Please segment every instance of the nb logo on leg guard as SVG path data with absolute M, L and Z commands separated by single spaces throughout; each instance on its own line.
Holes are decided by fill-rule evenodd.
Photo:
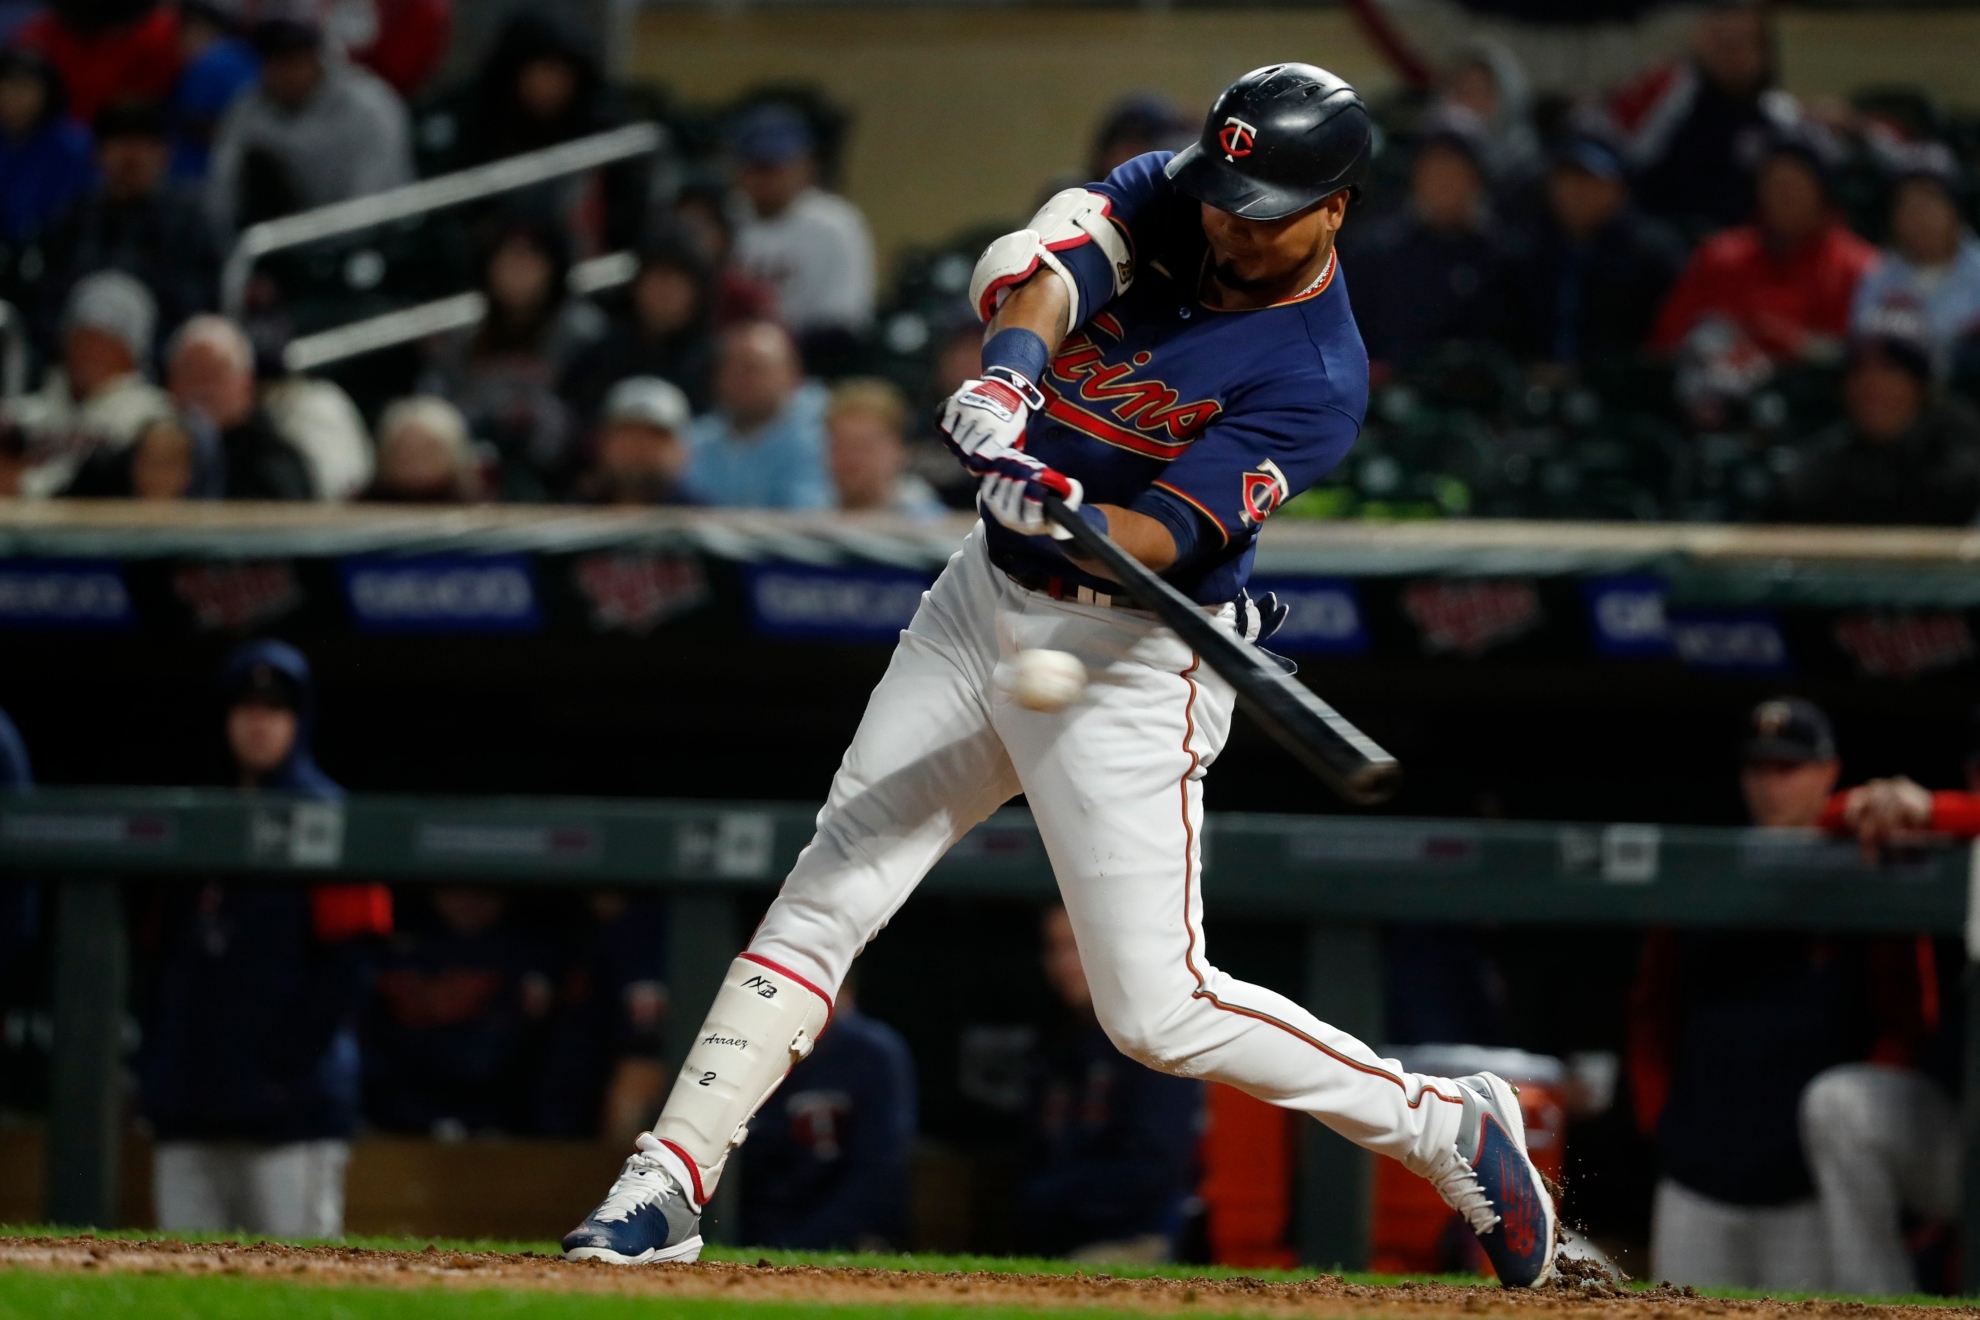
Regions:
M 760 975 L 754 975 L 743 983 L 743 988 L 755 990 L 760 997 L 767 999 L 774 998 L 778 992 L 778 987 Z

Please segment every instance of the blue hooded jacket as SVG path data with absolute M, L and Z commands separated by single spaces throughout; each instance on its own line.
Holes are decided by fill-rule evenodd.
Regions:
M 96 174 L 90 132 L 67 114 L 66 98 L 60 76 L 45 58 L 32 51 L 10 50 L 0 54 L 0 76 L 18 75 L 39 78 L 45 91 L 41 116 L 19 139 L 0 133 L 0 240 L 15 244 L 32 240 L 91 189 Z
M 221 672 L 220 689 L 228 700 L 249 689 L 257 677 L 257 667 L 287 680 L 296 695 L 297 735 L 288 759 L 261 780 L 261 788 L 319 800 L 342 799 L 343 789 L 327 776 L 314 761 L 312 747 L 315 724 L 314 685 L 307 659 L 294 647 L 278 640 L 262 639 L 243 644 L 230 655 Z
M 205 884 L 166 894 L 153 929 L 153 970 L 140 1072 L 144 1105 L 160 1139 L 243 1140 L 276 1143 L 349 1136 L 357 1119 L 359 1064 L 354 1025 L 362 996 L 368 946 L 362 940 L 324 938 L 312 912 L 311 894 L 301 886 Z M 339 799 L 343 790 L 317 766 L 310 751 L 315 697 L 307 661 L 294 647 L 264 639 L 239 647 L 223 668 L 221 689 L 228 701 L 278 675 L 297 703 L 297 737 L 288 759 L 262 782 L 261 790 L 320 800 Z

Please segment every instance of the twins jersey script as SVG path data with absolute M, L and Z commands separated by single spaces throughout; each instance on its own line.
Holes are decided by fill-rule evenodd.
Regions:
M 1026 429 L 1026 452 L 1084 485 L 1084 500 L 1197 523 L 1196 551 L 1165 576 L 1202 604 L 1233 600 L 1247 581 L 1259 526 L 1276 507 L 1327 475 L 1346 454 L 1358 434 L 1367 402 L 1367 361 L 1338 261 L 1331 259 L 1313 288 L 1280 304 L 1231 313 L 1204 306 L 1198 295 L 1208 253 L 1197 201 L 1178 192 L 1162 170 L 1172 153 L 1156 151 L 1130 160 L 1091 190 L 1109 198 L 1109 216 L 1127 229 L 1135 270 L 1130 289 L 1102 305 L 1111 280 L 1104 255 L 1093 244 L 1059 254 L 1083 286 L 1103 295 L 1080 303 L 1098 309 L 1061 344 L 1039 384 L 1048 403 Z M 1109 591 L 1117 586 L 1074 570 L 1057 550 L 989 521 L 991 559 L 1006 570 Z

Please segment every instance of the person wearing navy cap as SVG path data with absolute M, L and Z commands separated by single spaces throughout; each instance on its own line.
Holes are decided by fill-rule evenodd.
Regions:
M 377 885 L 252 885 L 206 881 L 162 887 L 139 930 L 145 1025 L 138 1069 L 143 1108 L 155 1134 L 153 1188 L 158 1227 L 178 1231 L 238 1231 L 327 1238 L 343 1232 L 344 1173 L 357 1120 L 358 1059 L 355 1029 L 371 936 L 390 933 L 390 892 Z M 295 831 L 307 813 L 334 813 L 343 790 L 317 765 L 310 746 L 315 718 L 314 686 L 307 661 L 293 646 L 261 639 L 238 647 L 222 669 L 219 696 L 230 777 L 243 792 L 279 796 L 265 814 Z
M 1522 358 L 1575 368 L 1597 359 L 1633 355 L 1641 349 L 1663 301 L 1684 265 L 1685 251 L 1676 234 L 1634 208 L 1622 160 L 1612 146 L 1591 136 L 1569 139 L 1556 150 L 1546 180 L 1546 213 L 1536 226 L 1507 286 L 1513 308 L 1511 338 Z
M 875 293 L 875 260 L 872 240 L 864 217 L 853 203 L 819 186 L 814 133 L 803 115 L 788 105 L 770 101 L 747 111 L 735 125 L 731 144 L 736 163 L 736 185 L 749 204 L 749 216 L 735 237 L 734 260 L 743 270 L 768 282 L 776 291 L 781 319 L 802 342 L 827 332 L 858 333 L 872 321 Z
M 1656 1278 L 1697 1286 L 1818 1289 L 1835 1283 L 1820 1202 L 1798 1119 L 1810 1084 L 1829 1069 L 1870 1059 L 1915 1060 L 1935 1024 L 1938 987 L 1926 979 L 1911 939 L 1838 933 L 1658 930 L 1648 935 L 1628 1010 L 1629 1062 L 1637 1126 L 1658 1143 L 1661 1165 L 1651 1227 L 1651 1270 Z M 1753 856 L 1765 855 L 1771 831 L 1812 831 L 1821 821 L 1841 768 L 1834 731 L 1825 711 L 1803 698 L 1784 696 L 1762 702 L 1748 714 L 1740 746 L 1739 784 L 1754 826 Z

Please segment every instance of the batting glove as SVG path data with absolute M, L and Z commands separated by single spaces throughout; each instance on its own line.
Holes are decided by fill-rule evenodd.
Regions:
M 986 369 L 983 377 L 965 381 L 945 404 L 940 427 L 947 445 L 971 474 L 983 477 L 1001 468 L 1001 461 L 1022 451 L 1029 413 L 1043 406 L 1044 398 L 1036 386 L 1017 371 L 995 366 Z
M 1284 623 L 1289 613 L 1289 605 L 1279 602 L 1274 592 L 1267 592 L 1255 599 L 1245 592 L 1240 594 L 1235 603 L 1236 614 L 1234 626 L 1239 638 L 1255 644 L 1261 644 L 1275 633 Z
M 979 489 L 979 503 L 984 511 L 999 522 L 1024 536 L 1049 536 L 1059 541 L 1071 540 L 1070 534 L 1045 516 L 1042 501 L 1046 493 L 1057 495 L 1070 509 L 1078 511 L 1084 491 L 1080 483 L 1022 454 L 1015 458 L 1030 466 L 1028 471 L 1014 463 L 1002 470 L 985 475 Z

